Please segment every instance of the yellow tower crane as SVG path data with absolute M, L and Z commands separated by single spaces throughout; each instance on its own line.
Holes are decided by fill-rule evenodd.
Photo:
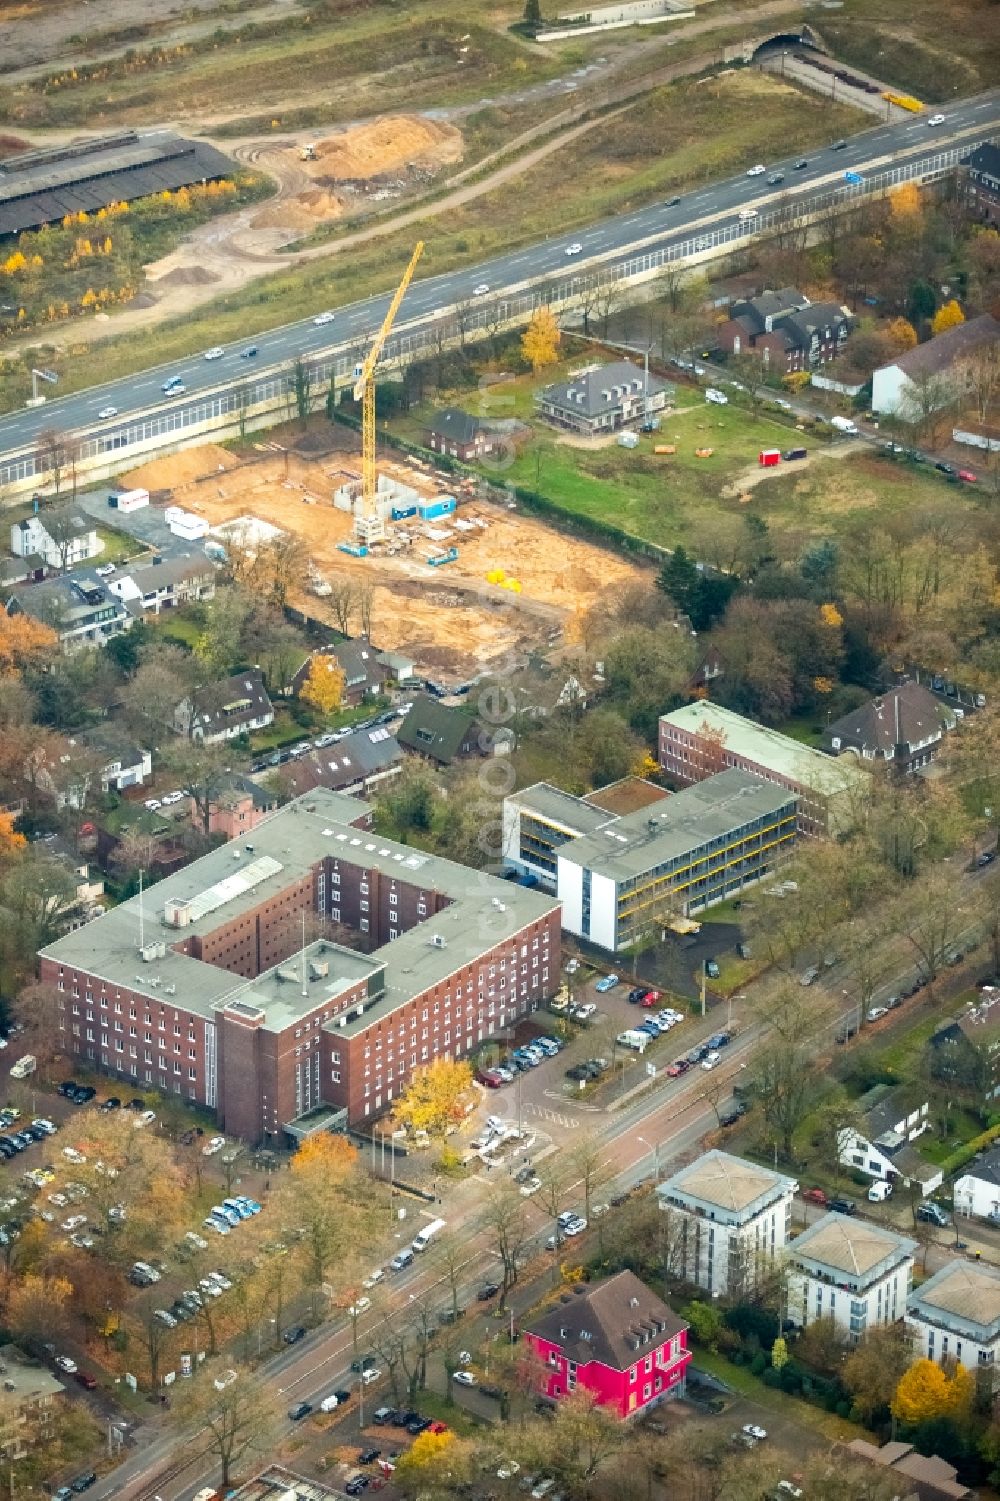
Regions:
M 377 363 L 424 248 L 424 242 L 418 241 L 377 335 L 357 376 L 353 392 L 354 400 L 362 402 L 362 492 L 355 511 L 355 530 L 358 540 L 365 544 L 385 540 L 385 524 L 377 509 L 375 374 Z

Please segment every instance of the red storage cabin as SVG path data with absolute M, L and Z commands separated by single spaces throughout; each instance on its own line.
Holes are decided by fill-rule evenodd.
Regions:
M 760 452 L 759 457 L 759 465 L 763 467 L 771 467 L 776 465 L 780 462 L 781 456 L 780 450 L 776 449 L 765 449 Z

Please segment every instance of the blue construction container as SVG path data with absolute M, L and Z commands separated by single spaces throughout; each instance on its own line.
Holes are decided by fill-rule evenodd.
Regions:
M 420 502 L 418 509 L 420 517 L 425 520 L 432 520 L 452 514 L 456 509 L 456 499 L 451 496 L 442 496 L 433 501 Z
M 390 516 L 393 521 L 397 521 L 409 518 L 417 515 L 417 505 L 414 503 L 406 506 L 395 506 L 391 508 Z

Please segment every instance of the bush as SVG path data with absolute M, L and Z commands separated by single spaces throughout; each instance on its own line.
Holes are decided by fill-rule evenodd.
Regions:
M 758 1352 L 753 1358 L 750 1368 L 753 1375 L 760 1377 L 768 1367 L 766 1357 L 762 1352 Z
M 742 1366 L 745 1362 L 745 1357 L 743 1351 L 738 1347 L 729 1352 L 728 1357 L 731 1363 L 736 1366 Z
M 793 1395 L 800 1392 L 802 1384 L 801 1374 L 790 1364 L 780 1371 L 780 1383 L 782 1390 Z
M 782 1384 L 781 1373 L 769 1365 L 763 1372 L 761 1378 L 764 1384 L 769 1387 L 776 1388 L 780 1388 Z
M 851 1404 L 845 1400 L 841 1400 L 837 1402 L 834 1410 L 839 1417 L 846 1420 L 850 1418 Z

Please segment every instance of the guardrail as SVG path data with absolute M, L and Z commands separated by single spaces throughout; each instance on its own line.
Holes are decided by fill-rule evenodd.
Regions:
M 617 284 L 638 284 L 674 263 L 699 264 L 779 230 L 808 225 L 827 213 L 845 210 L 862 200 L 880 197 L 906 182 L 932 182 L 945 176 L 981 141 L 997 139 L 997 130 L 970 132 L 971 138 L 949 147 L 936 147 L 904 161 L 868 170 L 857 184 L 843 181 L 783 199 L 745 223 L 729 215 L 729 222 L 705 223 L 670 244 L 656 244 L 662 233 L 627 252 L 609 251 L 588 270 L 562 270 L 523 284 L 506 295 L 471 305 L 445 308 L 394 331 L 384 348 L 381 366 L 401 366 L 436 350 L 524 324 L 542 304 L 570 310 L 599 288 Z M 112 475 L 143 457 L 184 447 L 196 439 L 232 438 L 296 417 L 294 358 L 251 377 L 157 408 L 77 439 L 77 472 L 97 478 Z M 303 359 L 309 378 L 308 405 L 313 412 L 323 406 L 330 384 L 352 380 L 357 354 L 357 340 L 334 347 L 327 354 Z M 34 487 L 49 472 L 34 446 L 0 456 L 0 487 L 12 495 Z

